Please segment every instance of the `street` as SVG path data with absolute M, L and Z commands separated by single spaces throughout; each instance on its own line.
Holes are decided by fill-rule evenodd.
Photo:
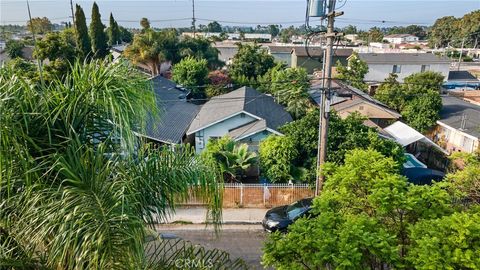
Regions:
M 194 225 L 161 225 L 157 227 L 157 231 L 164 233 L 174 234 L 179 237 L 190 242 L 204 246 L 207 249 L 219 249 L 230 253 L 232 259 L 239 258 L 243 259 L 251 268 L 249 269 L 263 269 L 260 263 L 262 254 L 261 250 L 266 234 L 262 229 L 261 225 L 223 225 L 219 233 L 218 237 L 216 237 L 213 228 L 205 228 L 206 225 L 196 224 Z

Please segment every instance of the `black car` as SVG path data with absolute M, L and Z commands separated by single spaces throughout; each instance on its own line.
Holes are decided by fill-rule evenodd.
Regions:
M 281 206 L 270 209 L 266 214 L 262 222 L 263 228 L 268 232 L 272 232 L 277 231 L 286 232 L 288 226 L 296 220 L 301 217 L 307 216 L 311 210 L 313 198 L 305 198 L 289 205 Z

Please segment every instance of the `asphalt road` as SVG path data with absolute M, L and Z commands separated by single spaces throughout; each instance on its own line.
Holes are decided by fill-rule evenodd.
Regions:
M 262 230 L 261 225 L 224 225 L 217 238 L 212 229 L 205 229 L 205 225 L 178 225 L 174 226 L 170 225 L 159 226 L 158 231 L 162 233 L 170 233 L 196 244 L 199 244 L 203 246 L 207 249 L 212 249 L 214 248 L 226 251 L 230 254 L 232 258 L 241 258 L 253 269 L 263 269 L 260 263 L 262 253 L 261 249 L 266 236 L 266 233 Z

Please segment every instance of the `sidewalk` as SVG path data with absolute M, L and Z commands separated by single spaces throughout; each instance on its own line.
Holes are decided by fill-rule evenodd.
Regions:
M 268 209 L 250 208 L 224 208 L 222 211 L 222 223 L 227 224 L 260 224 L 266 213 Z M 206 212 L 206 208 L 202 207 L 180 207 L 182 208 L 177 208 L 175 213 L 168 219 L 167 223 L 175 223 L 173 222 L 181 223 L 181 222 L 197 224 L 205 223 Z

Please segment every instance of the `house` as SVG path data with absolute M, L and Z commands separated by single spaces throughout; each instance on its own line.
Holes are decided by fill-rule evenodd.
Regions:
M 385 40 L 393 44 L 400 44 L 405 43 L 418 42 L 419 40 L 419 38 L 413 35 L 409 34 L 391 34 L 393 35 L 388 35 L 383 38 Z
M 199 112 L 191 124 L 187 132 L 187 136 L 195 135 L 195 148 L 197 153 L 202 151 L 209 140 L 218 138 L 228 135 L 236 141 L 247 143 L 251 150 L 257 150 L 259 143 L 270 134 L 282 135 L 277 129 L 281 126 L 292 121 L 292 117 L 281 105 L 277 104 L 271 96 L 261 93 L 254 89 L 249 87 L 243 87 L 226 94 L 214 97 L 202 106 Z
M 218 57 L 219 59 L 227 64 L 230 64 L 232 59 L 238 51 L 238 47 L 235 43 L 229 42 L 217 42 L 213 45 L 218 51 Z
M 323 59 L 324 47 L 308 47 L 308 52 L 305 47 L 294 47 L 291 51 L 291 67 L 302 67 L 306 69 L 309 74 L 313 74 L 315 70 L 321 70 L 323 65 Z M 339 60 L 342 64 L 346 65 L 348 57 L 353 53 L 353 49 L 349 48 L 337 48 L 334 50 L 333 61 L 335 64 Z
M 145 133 L 140 135 L 152 141 L 162 144 L 172 145 L 186 143 L 193 143 L 193 138 L 187 138 L 186 132 L 197 114 L 200 110 L 200 106 L 188 102 L 187 97 L 189 93 L 185 89 L 178 87 L 174 82 L 159 76 L 157 76 L 151 79 L 155 94 L 159 115 L 148 115 Z
M 284 46 L 266 45 L 267 49 L 270 55 L 272 55 L 276 61 L 281 62 L 287 64 L 287 66 L 291 67 L 291 56 L 292 46 Z
M 430 71 L 439 72 L 444 76 L 446 81 L 449 75 L 450 61 L 448 58 L 442 56 L 438 56 L 431 53 L 359 53 L 358 55 L 360 59 L 364 61 L 368 64 L 369 70 L 364 80 L 373 84 L 378 84 L 384 81 L 392 73 L 397 73 L 399 82 L 403 82 L 404 78 L 415 73 Z
M 451 90 L 471 90 L 480 89 L 480 80 L 478 79 L 472 74 L 468 71 L 450 71 L 448 77 L 447 82 L 442 86 L 445 88 Z
M 447 95 L 442 97 L 443 106 L 440 112 L 440 118 L 437 122 L 437 126 L 431 135 L 434 141 L 435 141 L 445 149 L 451 153 L 456 151 L 461 152 L 473 153 L 480 150 L 480 106 L 468 102 L 459 98 Z
M 333 86 L 333 93 L 330 104 L 331 104 L 331 109 L 335 111 L 341 118 L 345 118 L 352 113 L 357 112 L 369 119 L 364 122 L 365 125 L 376 128 L 380 130 L 401 118 L 400 114 L 385 105 L 362 91 L 340 81 L 334 80 L 332 84 Z M 309 91 L 311 97 L 316 104 L 320 104 L 320 92 L 316 90 Z M 317 88 L 319 85 L 315 85 L 311 88 Z

